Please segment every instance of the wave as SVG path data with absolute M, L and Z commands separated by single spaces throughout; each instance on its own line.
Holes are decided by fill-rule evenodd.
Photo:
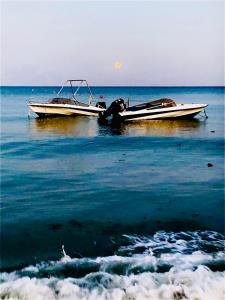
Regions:
M 208 231 L 169 233 L 161 231 L 152 236 L 124 235 L 120 246 L 114 256 L 90 258 L 85 257 L 79 258 L 72 258 L 66 254 L 63 247 L 63 257 L 58 261 L 48 261 L 11 272 L 1 272 L 0 277 L 0 299 L 30 299 L 34 300 L 49 299 L 64 299 L 68 300 L 75 299 L 108 299 L 125 300 L 154 299 L 177 300 L 181 299 L 200 300 L 223 300 L 225 293 L 225 268 L 224 237 L 219 233 Z

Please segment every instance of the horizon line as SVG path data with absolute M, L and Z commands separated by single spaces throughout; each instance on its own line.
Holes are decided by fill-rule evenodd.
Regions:
M 107 87 L 111 88 L 111 87 L 115 88 L 132 87 L 141 87 L 160 88 L 181 88 L 188 88 L 192 87 L 201 88 L 207 87 L 205 88 L 214 87 L 225 87 L 225 85 L 89 85 L 89 87 Z M 0 88 L 5 87 L 62 87 L 62 85 L 0 85 Z M 81 86 L 81 88 L 84 87 L 85 89 L 85 86 Z

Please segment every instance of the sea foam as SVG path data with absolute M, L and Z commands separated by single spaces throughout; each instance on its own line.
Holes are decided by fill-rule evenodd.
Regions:
M 224 300 L 225 294 L 225 272 L 223 268 L 225 259 L 223 236 L 213 232 L 199 232 L 173 233 L 159 232 L 153 236 L 124 236 L 127 241 L 126 245 L 121 245 L 115 255 L 105 257 L 89 258 L 72 258 L 68 256 L 63 247 L 63 257 L 58 261 L 52 261 L 44 262 L 9 273 L 3 271 L 0 275 L 0 299 L 47 300 L 103 299 L 108 300 L 140 300 L 144 299 L 181 300 Z

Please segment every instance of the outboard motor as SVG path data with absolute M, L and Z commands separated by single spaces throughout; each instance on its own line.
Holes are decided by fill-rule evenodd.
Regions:
M 111 117 L 115 118 L 119 117 L 119 113 L 124 111 L 126 109 L 126 105 L 123 99 L 121 98 L 119 98 L 117 99 L 111 103 L 111 104 L 107 110 L 103 112 L 102 117 L 104 118 L 108 118 L 106 117 L 113 116 Z

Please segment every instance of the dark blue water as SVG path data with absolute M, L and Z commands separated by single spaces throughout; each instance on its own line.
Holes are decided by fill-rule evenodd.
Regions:
M 207 103 L 208 120 L 200 116 L 190 121 L 150 121 L 113 126 L 100 125 L 95 118 L 71 118 L 37 119 L 34 115 L 29 119 L 27 115 L 27 101 L 31 99 L 46 100 L 56 94 L 58 87 L 2 87 L 1 92 L 1 155 L 1 275 L 0 296 L 18 299 L 101 299 L 137 299 L 153 299 L 195 299 L 213 299 L 222 299 L 224 274 L 224 121 L 224 88 L 158 88 L 136 87 L 96 87 L 92 90 L 97 101 L 101 94 L 108 104 L 117 97 L 122 97 L 134 103 L 168 97 L 182 103 Z M 208 279 L 209 290 L 202 285 L 201 276 Z M 87 96 L 85 90 L 80 91 L 81 100 Z M 189 283 L 180 288 L 185 277 Z M 62 244 L 66 248 L 62 260 Z M 208 168 L 208 162 L 214 166 Z

